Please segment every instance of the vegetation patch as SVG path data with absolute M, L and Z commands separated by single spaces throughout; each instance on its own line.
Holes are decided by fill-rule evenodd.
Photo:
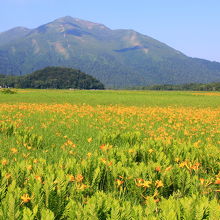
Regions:
M 60 93 L 64 103 L 52 103 L 50 93 L 59 96 L 60 91 L 48 90 L 29 90 L 30 92 L 21 94 L 29 101 L 38 100 L 32 94 L 36 94 L 41 102 L 44 96 L 50 97 L 48 103 L 31 103 L 15 102 L 19 96 L 8 96 L 9 103 L 0 103 L 0 155 L 0 186 L 0 219 L 101 219 L 163 219 L 167 220 L 184 219 L 220 219 L 220 212 L 219 208 L 220 200 L 220 144 L 219 140 L 220 108 L 210 104 L 206 107 L 191 106 L 164 106 L 164 99 L 160 106 L 136 106 L 137 99 L 133 99 L 133 104 L 129 106 L 108 104 L 100 105 L 95 105 L 68 103 L 65 98 L 73 93 L 67 91 Z M 89 94 L 88 91 L 75 91 L 81 99 Z M 115 99 L 120 93 L 116 91 L 110 91 L 112 99 L 108 96 L 108 101 Z M 188 102 L 193 98 L 201 98 L 190 93 L 183 97 Z M 214 96 L 205 96 L 203 100 L 218 99 Z M 90 91 L 94 99 L 98 97 L 99 93 Z M 135 96 L 136 92 L 124 92 L 123 94 Z M 155 101 L 153 93 L 146 93 Z M 109 91 L 98 91 L 107 95 Z M 178 99 L 182 97 L 175 93 Z M 166 97 L 166 93 L 160 94 Z M 15 100 L 13 104 L 9 100 Z
M 5 88 L 3 89 L 0 90 L 3 94 L 14 94 L 18 93 L 14 90 L 7 88 Z
M 0 85 L 9 87 L 20 88 L 26 88 L 47 89 L 51 88 L 56 89 L 104 89 L 104 85 L 98 80 L 91 76 L 84 73 L 79 70 L 69 68 L 59 67 L 49 67 L 39 70 L 33 73 L 22 76 L 10 76 L 0 75 Z

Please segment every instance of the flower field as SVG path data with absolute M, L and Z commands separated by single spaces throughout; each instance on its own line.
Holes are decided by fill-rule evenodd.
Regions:
M 165 219 L 169 220 L 176 219 L 211 219 L 216 220 L 220 219 L 220 104 L 218 93 L 194 95 L 195 93 L 138 92 L 116 91 L 89 92 L 85 91 L 47 91 L 38 93 L 34 90 L 21 90 L 14 94 L 0 94 L 0 190 L 0 219 L 94 219 Z

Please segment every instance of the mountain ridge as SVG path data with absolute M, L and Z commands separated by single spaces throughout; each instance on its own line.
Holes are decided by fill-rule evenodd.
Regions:
M 169 84 L 190 83 L 194 82 L 201 83 L 205 83 L 215 81 L 220 81 L 220 63 L 196 58 L 192 58 L 153 38 L 130 29 L 119 29 L 113 30 L 101 24 L 67 16 L 66 16 L 32 29 L 21 27 L 17 27 L 4 32 L 0 33 L 0 73 L 12 75 L 21 75 L 35 71 L 48 66 L 64 66 L 79 69 L 93 76 L 101 81 L 108 87 L 116 87 L 139 86 L 153 84 Z

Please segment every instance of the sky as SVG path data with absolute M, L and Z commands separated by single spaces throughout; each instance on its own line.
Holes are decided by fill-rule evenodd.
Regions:
M 220 0 L 0 0 L 0 33 L 17 26 L 22 26 L 30 28 L 34 28 L 54 20 L 60 17 L 69 16 L 104 24 L 112 29 L 132 29 L 144 34 L 152 37 L 180 51 L 189 56 L 201 58 L 220 62 Z

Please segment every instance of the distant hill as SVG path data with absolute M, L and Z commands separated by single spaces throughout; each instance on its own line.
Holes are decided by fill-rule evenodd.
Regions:
M 5 86 L 9 87 L 22 88 L 36 88 L 45 89 L 49 88 L 62 89 L 71 89 L 69 88 L 76 89 L 104 89 L 104 85 L 98 80 L 93 77 L 82 72 L 81 71 L 69 68 L 59 67 L 48 67 L 41 70 L 22 76 L 12 76 L 0 75 L 0 86 L 4 87 Z
M 82 70 L 98 79 L 108 87 L 117 87 L 140 86 L 158 84 L 206 83 L 220 80 L 220 63 L 216 62 L 211 62 L 206 60 L 188 57 L 182 53 L 150 37 L 139 33 L 133 30 L 112 30 L 103 25 L 66 16 L 34 29 L 29 29 L 22 27 L 15 28 L 0 34 L 0 73 L 11 75 L 21 75 L 29 73 L 48 66 L 64 66 Z

